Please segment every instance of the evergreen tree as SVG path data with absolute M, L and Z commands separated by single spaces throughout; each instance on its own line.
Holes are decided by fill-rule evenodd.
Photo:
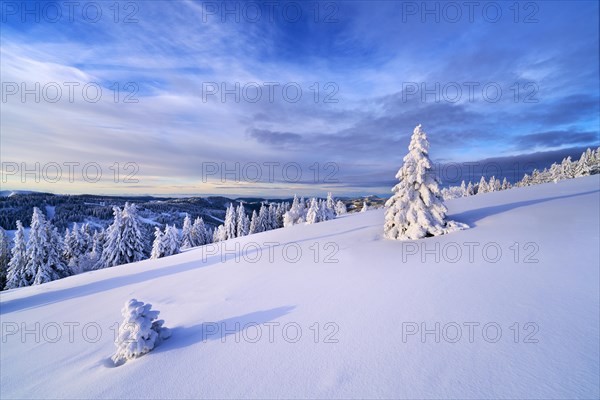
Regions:
M 28 273 L 34 276 L 33 283 L 35 285 L 44 283 L 59 279 L 67 275 L 67 268 L 61 256 L 63 250 L 61 241 L 57 231 L 46 219 L 43 213 L 36 207 L 34 207 L 29 238 L 27 245 L 27 267 Z
M 242 237 L 248 235 L 250 227 L 250 222 L 247 216 L 242 202 L 241 201 L 237 208 L 237 224 L 236 231 L 237 237 Z
M 189 214 L 186 214 L 183 224 L 181 242 L 181 248 L 184 249 L 193 247 L 197 246 L 196 241 L 193 236 L 192 231 L 192 223 Z M 153 246 L 154 249 L 154 243 Z
M 258 218 L 257 233 L 260 232 L 264 232 L 270 230 L 271 226 L 270 225 L 268 208 L 266 207 L 264 203 L 263 202 L 259 211 Z
M 325 220 L 330 220 L 335 218 L 336 216 L 336 204 L 331 192 L 328 192 L 327 198 L 325 206 L 326 211 Z
M 296 195 L 295 195 L 291 206 L 289 210 L 284 213 L 283 220 L 283 226 L 288 227 L 297 224 L 300 217 L 300 203 Z
M 214 243 L 227 240 L 227 236 L 226 231 L 224 227 L 225 226 L 221 224 L 214 230 L 213 235 L 213 241 Z
M 203 220 L 201 217 L 197 217 L 192 227 L 192 239 L 194 246 L 201 246 L 212 242 L 212 235 L 209 233 Z
M 409 152 L 403 159 L 404 163 L 396 175 L 399 182 L 392 190 L 394 194 L 386 203 L 387 209 L 385 215 L 384 234 L 388 239 L 409 240 L 418 239 L 429 236 L 436 236 L 466 227 L 466 225 L 445 220 L 447 210 L 440 195 L 438 180 L 432 172 L 432 167 L 428 154 L 429 145 L 425 133 L 419 124 L 414 130 L 409 147 Z
M 253 234 L 258 232 L 257 231 L 259 225 L 258 216 L 255 210 L 253 210 L 250 225 L 249 230 L 249 234 Z
M 0 290 L 5 287 L 9 261 L 10 261 L 10 248 L 9 239 L 4 229 L 0 226 Z
M 227 209 L 224 224 L 226 239 L 232 239 L 236 237 L 237 226 L 235 209 L 232 202 Z
M 141 356 L 152 350 L 164 340 L 169 338 L 172 332 L 167 328 L 163 327 L 164 321 L 158 319 L 159 311 L 151 310 L 152 305 L 137 301 L 136 299 L 131 299 L 126 303 L 121 312 L 124 319 L 119 328 L 118 337 L 116 341 L 117 351 L 111 358 L 116 365 L 120 365 L 127 361 Z
M 487 193 L 489 191 L 487 183 L 484 176 L 482 176 L 478 185 L 477 194 Z
M 134 203 L 126 203 L 123 212 L 122 217 L 123 226 L 122 241 L 120 245 L 122 260 L 121 264 L 136 262 L 144 259 L 144 251 L 145 245 L 141 231 L 142 222 L 139 218 L 137 208 Z
M 179 232 L 175 225 L 167 225 L 165 228 L 164 234 L 162 239 L 164 256 L 169 256 L 180 253 L 180 243 Z
M 27 268 L 27 251 L 24 230 L 23 226 L 20 220 L 16 220 L 17 230 L 13 240 L 13 246 L 11 250 L 11 257 L 8 266 L 6 289 L 12 289 L 31 285 L 33 283 L 34 275 Z
M 466 196 L 471 196 L 475 194 L 475 189 L 471 181 L 469 181 L 466 191 Z
M 460 187 L 461 195 L 462 197 L 466 197 L 468 195 L 467 190 L 466 184 L 464 180 L 462 180 Z
M 99 261 L 98 268 L 105 268 L 123 264 L 123 262 L 120 250 L 120 244 L 122 240 L 123 227 L 122 212 L 119 207 L 113 207 L 113 223 L 107 228 L 105 236 L 105 241 L 102 254 Z
M 154 238 L 150 259 L 157 259 L 163 257 L 164 255 L 163 233 L 159 227 L 155 227 Z
M 363 206 L 360 212 L 364 212 L 368 211 L 368 206 L 366 202 L 367 201 L 363 201 Z
M 345 204 L 340 200 L 339 199 L 336 203 L 336 214 L 338 215 L 342 215 L 347 213 L 347 208 Z
M 312 224 L 320 222 L 320 216 L 319 207 L 317 202 L 315 198 L 310 199 L 310 205 L 307 213 L 306 224 Z

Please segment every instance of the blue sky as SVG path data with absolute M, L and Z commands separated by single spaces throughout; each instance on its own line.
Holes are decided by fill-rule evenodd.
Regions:
M 184 195 L 218 194 L 280 196 L 322 194 L 328 190 L 340 195 L 387 193 L 405 154 L 412 129 L 420 122 L 429 136 L 431 157 L 438 165 L 492 159 L 503 165 L 524 163 L 530 158 L 540 163 L 599 144 L 599 73 L 598 2 L 493 2 L 481 2 L 471 10 L 463 2 L 339 1 L 303 2 L 199 2 L 179 1 L 82 1 L 72 10 L 65 2 L 2 2 L 1 30 L 2 119 L 0 123 L 3 188 L 43 190 L 64 193 L 94 193 Z M 63 95 L 54 103 L 57 86 Z M 38 93 L 27 94 L 22 97 L 23 87 Z M 94 101 L 97 84 L 103 92 Z M 63 168 L 57 181 L 56 164 Z M 72 165 L 72 183 L 66 165 Z M 498 174 L 514 174 L 507 168 Z

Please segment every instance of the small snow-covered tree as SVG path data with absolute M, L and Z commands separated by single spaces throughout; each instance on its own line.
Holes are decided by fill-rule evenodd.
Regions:
M 335 207 L 337 216 L 338 215 L 342 215 L 347 213 L 347 208 L 345 204 L 340 200 L 339 199 L 336 203 L 336 207 Z
M 159 227 L 155 227 L 154 238 L 150 259 L 156 259 L 160 258 L 164 256 L 163 235 L 162 231 Z
M 67 275 L 67 267 L 63 260 L 62 255 L 63 250 L 61 239 L 57 231 L 46 219 L 43 213 L 36 207 L 34 207 L 31 224 L 29 239 L 27 243 L 27 267 L 28 273 L 34 275 L 33 284 L 35 285 L 44 283 L 59 279 Z
M 224 227 L 225 226 L 221 224 L 214 230 L 213 235 L 213 241 L 214 243 L 227 240 L 227 236 L 226 231 Z
M 367 209 L 369 209 L 367 204 L 366 201 L 363 201 L 363 206 L 360 212 L 365 212 L 369 210 Z
M 0 291 L 6 285 L 6 281 L 8 266 L 10 259 L 10 245 L 8 236 L 5 231 L 1 226 L 0 228 Z
M 299 202 L 298 205 L 298 218 L 297 223 L 300 224 L 304 223 L 306 221 L 307 205 L 305 201 L 304 197 L 302 197 Z
M 249 234 L 253 234 L 258 232 L 257 230 L 259 226 L 258 216 L 255 210 L 253 210 L 250 225 L 249 230 Z
M 506 177 L 502 180 L 501 190 L 507 190 L 511 188 L 511 186 L 509 182 L 508 182 Z
M 335 218 L 337 213 L 336 212 L 336 206 L 335 201 L 331 192 L 328 192 L 327 199 L 325 204 L 326 214 L 326 219 L 324 220 L 330 220 Z
M 471 196 L 475 194 L 475 190 L 474 186 L 470 180 L 469 182 L 466 189 L 466 196 Z
M 257 233 L 267 231 L 271 229 L 271 226 L 269 218 L 269 213 L 268 209 L 263 202 L 260 209 L 258 214 Z
M 392 190 L 394 194 L 386 203 L 387 209 L 385 215 L 384 234 L 386 238 L 401 240 L 412 240 L 430 236 L 436 236 L 466 227 L 467 225 L 445 220 L 447 210 L 440 195 L 439 183 L 432 171 L 432 167 L 428 154 L 429 144 L 425 133 L 419 124 L 414 130 L 409 147 L 409 152 L 403 159 L 404 163 L 396 175 L 399 182 Z
M 321 221 L 320 217 L 320 213 L 319 206 L 316 199 L 312 198 L 310 201 L 310 205 L 308 211 L 307 210 L 306 224 L 313 224 L 317 223 Z
M 237 224 L 236 219 L 236 214 L 235 209 L 232 202 L 227 209 L 224 224 L 226 239 L 232 239 L 236 237 Z
M 11 250 L 11 257 L 8 266 L 6 289 L 12 289 L 32 285 L 35 274 L 27 269 L 27 251 L 24 230 L 23 226 L 20 220 L 16 220 L 17 231 L 13 239 L 13 246 Z
M 484 176 L 482 176 L 478 185 L 477 194 L 487 193 L 489 191 L 487 182 L 486 181 Z
M 179 232 L 175 225 L 166 225 L 163 236 L 163 248 L 164 256 L 169 256 L 180 253 L 180 243 Z
M 135 299 L 130 299 L 122 309 L 121 313 L 124 319 L 119 328 L 118 336 L 116 342 L 117 351 L 112 357 L 113 362 L 117 365 L 141 356 L 152 350 L 164 340 L 169 338 L 171 335 L 170 329 L 163 327 L 164 321 L 158 319 L 159 311 L 155 310 L 151 310 L 152 305 L 148 303 L 145 304 Z
M 277 205 L 273 203 L 271 203 L 268 208 L 268 212 L 269 218 L 268 217 L 269 225 L 269 230 L 277 229 L 279 227 L 277 221 Z
M 245 209 L 241 201 L 237 208 L 236 215 L 237 213 L 237 224 L 236 231 L 237 237 L 248 236 L 250 227 L 250 222 L 246 214 Z
M 286 206 L 287 203 L 278 203 L 276 211 L 276 224 L 277 228 L 281 228 L 284 227 L 284 215 L 287 211 Z
M 288 227 L 297 224 L 300 214 L 299 205 L 299 201 L 296 195 L 295 195 L 291 206 L 289 210 L 285 213 L 283 217 L 283 221 L 284 227 Z
M 211 243 L 212 241 L 212 234 L 209 233 L 205 224 L 201 217 L 197 217 L 192 227 L 192 235 L 194 246 L 199 246 Z
M 189 214 L 186 214 L 184 218 L 181 237 L 181 248 L 184 249 L 190 248 L 196 246 L 195 241 L 192 235 L 192 223 Z

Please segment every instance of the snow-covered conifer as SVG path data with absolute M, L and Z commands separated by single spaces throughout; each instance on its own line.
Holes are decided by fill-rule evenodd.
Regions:
M 466 196 L 471 196 L 475 194 L 475 189 L 471 181 L 470 180 L 467 186 L 466 192 Z
M 181 237 L 181 248 L 184 249 L 193 247 L 197 245 L 192 235 L 192 222 L 189 214 L 186 214 L 184 218 Z
M 224 226 L 225 231 L 226 239 L 232 239 L 236 237 L 237 226 L 235 209 L 232 202 L 227 209 L 225 217 Z
M 125 305 L 121 311 L 123 317 L 123 321 L 119 328 L 118 337 L 116 343 L 117 351 L 112 357 L 113 362 L 117 365 L 141 356 L 152 350 L 164 340 L 169 338 L 171 334 L 170 329 L 163 327 L 164 321 L 158 319 L 159 311 L 155 310 L 151 310 L 152 304 L 145 304 L 134 299 L 130 299 Z
M 34 275 L 32 272 L 27 269 L 27 251 L 24 230 L 23 226 L 20 220 L 17 220 L 16 225 L 17 228 L 16 233 L 13 239 L 13 246 L 11 250 L 11 258 L 8 265 L 6 289 L 12 289 L 31 285 L 33 283 Z
M 164 256 L 163 239 L 163 233 L 159 227 L 155 227 L 154 238 L 150 259 L 156 259 L 160 258 Z
M 320 222 L 320 208 L 315 198 L 310 199 L 310 205 L 307 212 L 306 223 L 307 224 L 312 224 Z
M 258 232 L 257 230 L 259 225 L 258 216 L 255 210 L 253 210 L 250 225 L 249 230 L 249 234 L 253 234 Z
M 9 239 L 4 229 L 0 226 L 0 291 L 6 284 L 6 280 L 8 268 L 8 265 L 10 261 L 10 248 Z
M 369 208 L 366 202 L 367 201 L 363 201 L 363 206 L 360 212 L 364 212 L 368 211 Z
M 192 227 L 192 235 L 194 246 L 199 246 L 211 243 L 212 241 L 212 234 L 209 233 L 205 224 L 201 217 L 197 217 Z
M 396 175 L 399 182 L 392 190 L 394 194 L 386 203 L 387 209 L 385 215 L 384 234 L 388 239 L 411 240 L 418 239 L 429 236 L 436 236 L 456 230 L 466 228 L 466 225 L 452 221 L 445 220 L 447 210 L 440 195 L 438 180 L 432 172 L 432 167 L 428 154 L 429 145 L 425 133 L 419 124 L 414 130 L 409 147 L 409 152 L 403 159 L 404 163 Z
M 345 203 L 340 200 L 339 199 L 336 203 L 336 207 L 335 207 L 337 216 L 338 215 L 342 215 L 347 213 L 347 209 Z
M 489 190 L 488 185 L 486 181 L 484 176 L 482 176 L 478 185 L 477 194 L 487 193 Z
M 179 232 L 175 225 L 166 225 L 162 239 L 163 255 L 165 256 L 169 256 L 180 253 L 180 243 Z
M 250 222 L 246 214 L 245 209 L 241 201 L 237 208 L 236 215 L 237 213 L 237 222 L 236 233 L 237 237 L 248 236 L 250 227 Z
M 227 240 L 227 236 L 226 231 L 223 225 L 221 224 L 214 230 L 213 235 L 213 241 L 214 243 Z

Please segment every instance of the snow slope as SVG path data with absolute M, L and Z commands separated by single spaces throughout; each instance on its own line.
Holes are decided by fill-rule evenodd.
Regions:
M 447 201 L 452 219 L 470 224 L 471 229 L 414 243 L 382 240 L 384 210 L 373 210 L 314 225 L 295 226 L 225 242 L 227 249 L 235 251 L 236 242 L 243 256 L 222 262 L 216 247 L 200 247 L 175 256 L 87 273 L 47 284 L 4 292 L 0 296 L 2 329 L 0 399 L 13 398 L 377 398 L 597 398 L 599 394 L 599 240 L 599 175 L 566 181 Z M 146 356 L 115 368 L 110 364 L 116 324 L 121 321 L 120 308 L 133 297 L 152 304 L 173 331 L 172 337 Z M 439 335 L 408 334 L 423 327 L 434 332 L 439 321 Z M 271 259 L 267 242 L 278 242 Z M 302 252 L 297 263 L 291 263 L 298 245 Z

